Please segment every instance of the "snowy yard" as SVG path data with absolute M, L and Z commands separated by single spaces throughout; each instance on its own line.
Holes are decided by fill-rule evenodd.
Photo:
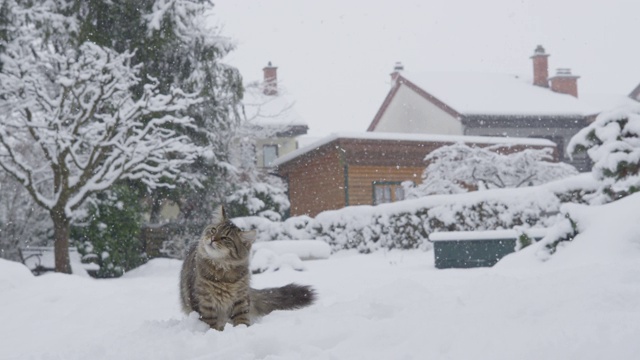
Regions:
M 532 250 L 510 255 L 493 268 L 438 270 L 434 268 L 433 252 L 418 251 L 382 251 L 367 255 L 341 251 L 328 259 L 305 262 L 307 270 L 299 272 L 288 268 L 253 276 L 254 287 L 278 286 L 291 282 L 314 285 L 319 293 L 319 303 L 309 308 L 291 312 L 275 312 L 249 328 L 228 326 L 223 333 L 210 330 L 196 319 L 182 315 L 179 310 L 177 285 L 180 261 L 156 259 L 116 280 L 97 280 L 76 276 L 56 274 L 34 277 L 21 265 L 0 260 L 0 319 L 1 359 L 410 359 L 633 359 L 640 353 L 640 248 L 616 246 L 597 261 L 583 255 L 594 251 L 594 236 L 558 251 L 557 257 L 545 263 L 530 261 Z

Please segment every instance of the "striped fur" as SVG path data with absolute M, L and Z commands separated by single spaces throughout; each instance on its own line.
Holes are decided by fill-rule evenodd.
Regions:
M 251 246 L 256 237 L 255 231 L 242 231 L 227 219 L 223 206 L 216 210 L 212 224 L 206 227 L 198 241 L 191 244 L 181 270 L 180 288 L 182 308 L 185 313 L 197 312 L 202 320 L 212 328 L 222 331 L 227 322 L 235 326 L 244 324 L 248 326 L 257 318 L 276 310 L 289 310 L 301 308 L 312 304 L 317 296 L 311 287 L 292 284 L 283 287 L 257 290 L 250 288 L 250 279 L 249 262 Z

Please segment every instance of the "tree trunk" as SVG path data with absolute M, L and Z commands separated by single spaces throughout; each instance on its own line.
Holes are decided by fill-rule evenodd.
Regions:
M 69 255 L 70 220 L 66 215 L 63 209 L 54 209 L 51 211 L 51 215 L 54 226 L 54 245 L 55 267 L 56 272 L 72 274 Z

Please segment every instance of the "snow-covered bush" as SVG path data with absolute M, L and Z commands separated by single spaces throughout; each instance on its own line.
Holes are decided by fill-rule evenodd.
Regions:
M 604 205 L 566 204 L 561 205 L 562 220 L 548 229 L 545 237 L 523 250 L 506 257 L 497 264 L 503 267 L 521 266 L 525 263 L 528 267 L 536 263 L 551 262 L 557 264 L 577 264 L 581 266 L 614 262 L 618 267 L 620 260 L 627 259 L 637 262 L 640 245 L 637 234 L 640 233 L 640 224 L 637 220 L 640 212 L 640 193 L 636 193 L 622 199 Z
M 426 155 L 425 161 L 428 165 L 422 175 L 422 183 L 414 187 L 410 186 L 407 190 L 407 198 L 417 198 L 422 196 L 440 194 L 454 194 L 467 192 L 470 188 L 511 188 L 538 185 L 577 174 L 578 172 L 573 166 L 563 163 L 553 163 L 552 148 L 529 149 L 508 153 L 503 152 L 509 149 L 502 145 L 497 145 L 486 147 L 469 146 L 463 143 L 459 143 L 441 147 Z
M 592 174 L 601 184 L 597 192 L 589 201 L 593 204 L 601 204 L 613 201 L 640 190 L 640 105 L 635 105 L 601 113 L 594 122 L 577 133 L 571 140 L 568 146 L 568 151 L 573 154 L 585 151 L 594 163 Z
M 304 216 L 290 218 L 283 222 L 275 222 L 262 218 L 254 217 L 233 219 L 240 228 L 256 229 L 258 233 L 258 241 L 289 239 L 318 239 L 329 243 L 334 251 L 345 249 L 356 249 L 361 252 L 370 252 L 379 249 L 391 249 L 430 248 L 429 234 L 436 231 L 462 231 L 507 229 L 519 226 L 524 228 L 550 226 L 563 219 L 559 212 L 561 204 L 567 199 L 571 201 L 579 200 L 596 189 L 597 183 L 588 173 L 539 186 L 516 189 L 498 189 L 454 195 L 437 195 L 376 206 L 356 206 L 320 213 L 314 219 Z

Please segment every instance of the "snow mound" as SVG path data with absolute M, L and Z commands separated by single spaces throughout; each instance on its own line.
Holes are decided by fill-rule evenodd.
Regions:
M 0 293 L 12 289 L 16 288 L 24 284 L 25 282 L 30 281 L 35 277 L 28 268 L 22 264 L 17 262 L 0 259 Z
M 123 275 L 123 278 L 159 277 L 174 277 L 176 272 L 181 268 L 182 261 L 174 259 L 157 258 L 151 260 L 145 264 L 128 272 Z
M 255 274 L 271 271 L 276 271 L 286 267 L 299 271 L 306 270 L 306 267 L 297 255 L 292 253 L 288 253 L 280 255 L 275 252 L 265 248 L 256 250 L 253 254 L 250 265 L 251 272 Z
M 576 224 L 578 235 L 571 241 L 566 241 L 559 244 L 555 253 L 550 255 L 546 246 L 571 231 L 571 223 L 567 220 L 559 223 L 550 229 L 546 237 L 537 243 L 519 252 L 506 256 L 495 266 L 500 267 L 520 267 L 545 262 L 562 266 L 585 266 L 597 264 L 609 264 L 627 261 L 636 262 L 640 259 L 640 207 L 640 192 L 606 205 L 594 206 L 571 204 L 566 204 L 561 207 L 561 212 L 566 214 Z
M 297 255 L 300 259 L 305 260 L 327 259 L 331 254 L 331 246 L 325 242 L 317 240 L 275 240 L 277 241 L 258 242 L 253 245 L 253 250 L 267 249 L 277 254 L 281 255 L 290 253 Z

